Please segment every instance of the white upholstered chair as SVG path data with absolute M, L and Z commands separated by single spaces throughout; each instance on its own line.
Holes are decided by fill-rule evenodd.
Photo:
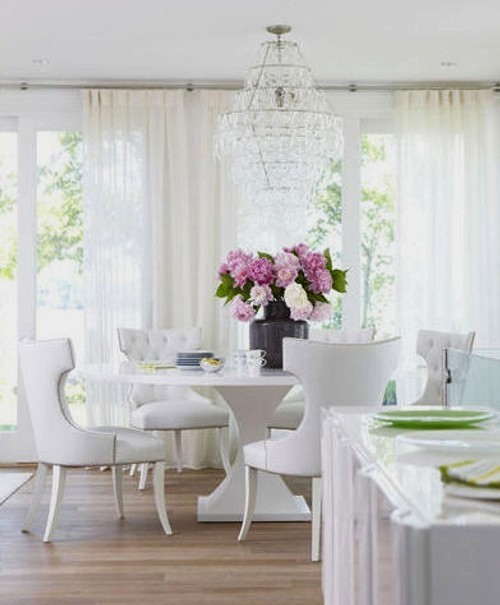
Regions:
M 312 561 L 319 560 L 319 545 L 321 510 L 321 480 L 320 425 L 322 408 L 334 406 L 380 406 L 387 383 L 398 364 L 400 344 L 399 338 L 364 344 L 338 344 L 322 343 L 309 340 L 284 338 L 284 369 L 299 377 L 304 388 L 306 406 L 303 420 L 297 430 L 285 437 L 252 443 L 244 446 L 244 455 L 246 478 L 246 493 L 244 518 L 238 540 L 245 540 L 252 520 L 257 494 L 257 471 L 313 478 L 312 517 Z
M 291 391 L 291 392 L 278 407 L 274 414 L 269 428 L 281 430 L 294 430 L 299 426 L 304 414 L 304 395 L 301 388 L 297 387 Z M 309 334 L 309 340 L 321 342 L 328 342 L 334 344 L 358 344 L 372 342 L 374 337 L 375 330 L 374 327 L 370 327 L 356 330 L 341 330 L 314 328 L 310 329 Z
M 164 484 L 164 444 L 161 440 L 136 430 L 119 427 L 106 426 L 85 430 L 73 422 L 64 397 L 64 387 L 67 374 L 75 367 L 73 351 L 69 338 L 49 341 L 34 342 L 22 341 L 19 345 L 19 361 L 33 428 L 38 460 L 37 480 L 31 505 L 23 525 L 23 531 L 27 531 L 40 503 L 49 466 L 53 467 L 52 490 L 48 519 L 43 540 L 50 541 L 56 525 L 65 485 L 66 472 L 69 467 L 112 466 L 115 501 L 119 516 L 123 517 L 122 469 L 125 464 L 154 462 L 154 498 L 160 520 L 166 534 L 172 533 L 165 507 Z
M 417 343 L 417 353 L 425 360 L 427 368 L 427 380 L 422 396 L 412 405 L 441 405 L 444 403 L 443 380 L 443 350 L 449 348 L 471 352 L 475 336 L 475 332 L 470 332 L 466 334 L 459 334 L 428 330 L 420 330 L 418 334 Z
M 130 423 L 132 427 L 146 431 L 164 432 L 173 431 L 175 440 L 176 465 L 179 473 L 182 469 L 182 430 L 215 428 L 218 432 L 219 452 L 224 468 L 228 473 L 230 466 L 228 452 L 228 437 L 229 413 L 189 387 L 139 384 L 132 386 L 129 396 L 131 407 Z M 160 360 L 175 363 L 177 352 L 199 350 L 201 346 L 201 328 L 150 330 L 119 328 L 118 333 L 120 349 L 130 361 L 151 361 Z M 147 465 L 142 465 L 141 470 L 140 489 L 144 489 L 146 481 Z

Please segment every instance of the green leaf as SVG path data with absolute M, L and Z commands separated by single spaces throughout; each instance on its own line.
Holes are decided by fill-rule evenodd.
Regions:
M 275 284 L 271 284 L 270 286 L 274 299 L 278 301 L 283 300 L 284 294 L 284 288 L 276 286 Z
M 331 271 L 332 279 L 332 288 L 338 292 L 342 293 L 346 293 L 347 281 L 347 274 L 348 270 L 335 269 Z
M 327 248 L 326 248 L 323 253 L 325 258 L 326 258 L 326 267 L 331 273 L 333 269 L 331 254 L 329 249 Z
M 217 288 L 215 295 L 220 298 L 224 298 L 228 296 L 235 290 L 234 281 L 232 277 L 226 273 L 222 273 L 220 277 L 221 282 Z M 234 297 L 234 295 L 230 298 Z
M 227 288 L 226 284 L 222 283 L 217 287 L 215 294 L 215 296 L 220 298 L 224 298 L 229 294 L 229 290 Z
M 319 293 L 307 292 L 308 300 L 312 303 L 320 302 L 327 303 L 329 302 L 327 298 L 321 293 Z
M 237 289 L 233 289 L 227 296 L 227 298 L 224 304 L 226 305 L 238 294 L 238 290 Z
M 304 271 L 300 270 L 295 281 L 304 287 L 304 289 L 308 290 L 309 284 L 309 282 L 305 276 Z
M 274 264 L 274 259 L 272 255 L 268 253 L 264 252 L 258 252 L 257 254 L 259 258 L 265 258 L 267 259 Z
M 247 301 L 250 297 L 250 293 L 252 288 L 254 284 L 252 281 L 248 280 L 247 281 L 244 286 L 241 290 L 241 294 L 244 300 Z

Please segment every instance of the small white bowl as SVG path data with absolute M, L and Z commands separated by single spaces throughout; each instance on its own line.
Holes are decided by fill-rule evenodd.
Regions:
M 203 370 L 208 373 L 214 373 L 220 371 L 224 366 L 224 360 L 220 358 L 214 357 L 209 358 L 204 358 L 200 361 L 200 365 Z

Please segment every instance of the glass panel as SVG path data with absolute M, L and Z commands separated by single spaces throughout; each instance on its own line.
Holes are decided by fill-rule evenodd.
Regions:
M 37 339 L 71 337 L 77 360 L 82 360 L 84 356 L 83 273 L 82 168 L 82 135 L 78 132 L 38 132 L 37 137 Z M 66 392 L 73 416 L 78 422 L 85 422 L 85 399 L 82 383 L 68 382 Z
M 389 134 L 364 134 L 362 137 L 361 174 L 361 323 L 362 327 L 375 326 L 378 339 L 395 334 L 396 313 L 395 306 L 395 245 L 394 241 L 396 216 L 395 211 L 395 176 L 396 172 L 394 136 Z
M 472 354 L 457 350 L 448 349 L 446 357 L 449 381 L 446 391 L 448 405 L 463 405 L 469 407 L 490 407 L 500 411 L 500 350 L 477 350 Z
M 334 266 L 340 267 L 341 257 L 341 238 L 342 234 L 341 217 L 342 210 L 341 203 L 342 182 L 341 177 L 342 166 L 340 161 L 333 161 L 330 166 L 330 171 L 327 177 L 327 184 L 310 203 L 307 210 L 307 230 L 306 243 L 316 250 L 330 249 Z M 342 325 L 342 296 L 334 292 L 331 297 L 333 308 L 332 320 L 324 323 L 322 327 L 340 329 Z
M 0 357 L 0 431 L 16 429 L 17 421 L 17 349 L 16 345 L 17 335 L 17 248 L 18 244 L 17 233 L 17 132 L 0 132 L 0 295 L 0 345 L 2 353 Z

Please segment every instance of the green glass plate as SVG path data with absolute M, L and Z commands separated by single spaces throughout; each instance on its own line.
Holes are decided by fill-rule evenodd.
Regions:
M 476 424 L 489 420 L 495 417 L 495 413 L 485 410 L 447 409 L 425 410 L 419 410 L 403 409 L 405 410 L 382 411 L 372 415 L 375 420 L 394 426 L 409 428 L 458 428 Z

